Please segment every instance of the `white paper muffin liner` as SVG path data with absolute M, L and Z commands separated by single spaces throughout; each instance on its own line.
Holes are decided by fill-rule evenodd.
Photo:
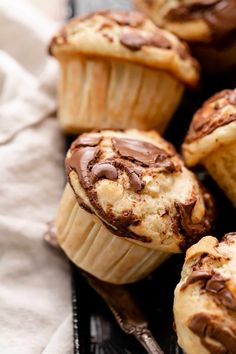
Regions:
M 162 70 L 156 70 L 140 65 L 123 61 L 108 59 L 100 59 L 78 56 L 73 56 L 65 56 L 58 58 L 60 63 L 61 71 L 61 75 L 59 89 L 59 115 L 60 123 L 64 131 L 71 133 L 77 133 L 94 129 L 102 129 L 106 128 L 115 129 L 125 129 L 129 128 L 150 129 L 155 128 L 163 134 L 182 97 L 184 89 L 184 84 L 170 74 Z
M 213 178 L 225 193 L 232 202 L 236 208 L 236 162 L 235 164 L 236 158 L 236 143 L 231 143 L 216 150 L 206 157 L 202 162 Z
M 104 281 L 116 284 L 121 284 L 134 282 L 146 276 L 170 256 L 170 254 L 161 252 L 132 243 L 126 239 L 112 234 L 90 214 L 82 209 L 77 202 L 71 187 L 67 184 L 60 206 L 56 222 L 58 241 L 61 247 L 70 259 L 79 267 L 98 278 Z

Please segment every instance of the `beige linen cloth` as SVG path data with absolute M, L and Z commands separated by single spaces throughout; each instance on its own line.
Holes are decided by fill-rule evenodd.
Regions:
M 48 42 L 57 25 L 21 1 L 0 0 L 0 162 L 1 166 L 0 181 L 0 354 L 63 354 L 72 353 L 71 282 L 68 263 L 62 253 L 46 244 L 42 238 L 47 229 L 47 222 L 54 218 L 64 183 L 63 159 L 64 151 L 64 141 L 55 118 L 56 105 L 55 94 L 57 71 L 56 63 L 48 57 L 46 51 Z

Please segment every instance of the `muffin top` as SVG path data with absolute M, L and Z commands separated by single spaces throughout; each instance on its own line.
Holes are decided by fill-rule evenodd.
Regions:
M 235 0 L 163 0 L 133 0 L 139 10 L 143 11 L 147 14 L 158 24 L 178 35 L 179 37 L 191 42 L 223 42 L 233 39 L 235 42 L 236 18 L 236 13 L 235 9 L 236 5 Z
M 181 280 L 175 291 L 175 296 L 174 307 L 176 327 L 180 345 L 186 353 L 210 353 L 214 354 L 229 353 L 236 353 L 236 233 L 230 233 L 225 235 L 220 243 L 216 238 L 209 236 L 203 238 L 188 250 L 182 272 Z
M 199 68 L 197 62 L 192 58 L 186 45 L 180 42 L 176 36 L 164 30 L 160 29 L 150 20 L 144 15 L 138 12 L 116 12 L 105 11 L 88 14 L 84 16 L 73 19 L 56 34 L 52 40 L 50 46 L 50 53 L 59 58 L 66 55 L 71 55 L 78 53 L 94 57 L 99 57 L 121 59 L 140 64 L 156 69 L 164 70 L 170 73 L 185 83 L 192 86 L 197 84 L 199 77 Z
M 175 151 L 172 145 L 163 140 L 155 131 L 145 132 L 130 130 L 123 132 L 118 132 L 108 131 L 93 132 L 81 135 L 72 145 L 67 155 L 66 166 L 69 181 L 81 207 L 93 214 L 114 234 L 128 239 L 143 246 L 168 252 L 180 252 L 209 232 L 214 215 L 213 203 L 210 195 L 201 186 L 193 173 L 185 168 L 182 161 Z
M 213 151 L 223 146 L 235 141 L 236 143 L 236 89 L 234 90 L 224 90 L 216 94 L 204 103 L 202 107 L 196 112 L 193 118 L 188 132 L 182 147 L 185 160 L 187 164 L 191 166 L 201 161 L 206 156 Z

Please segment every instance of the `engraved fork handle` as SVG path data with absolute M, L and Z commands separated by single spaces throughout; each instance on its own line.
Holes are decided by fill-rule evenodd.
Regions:
M 152 354 L 164 354 L 164 353 L 154 338 L 149 330 L 146 330 L 145 332 L 140 335 L 140 334 L 133 333 L 136 338 L 140 343 L 146 349 L 147 353 Z

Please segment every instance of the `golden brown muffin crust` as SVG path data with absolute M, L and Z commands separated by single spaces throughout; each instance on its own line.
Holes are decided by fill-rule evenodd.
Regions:
M 122 60 L 126 60 L 169 72 L 184 82 L 192 86 L 196 85 L 199 79 L 199 67 L 197 62 L 191 56 L 187 46 L 181 42 L 172 34 L 159 28 L 143 14 L 138 12 L 119 12 L 104 11 L 92 13 L 73 19 L 58 32 L 52 39 L 49 49 L 50 54 L 58 57 L 61 55 L 74 55 L 78 53 L 85 55 L 97 57 L 112 58 Z

